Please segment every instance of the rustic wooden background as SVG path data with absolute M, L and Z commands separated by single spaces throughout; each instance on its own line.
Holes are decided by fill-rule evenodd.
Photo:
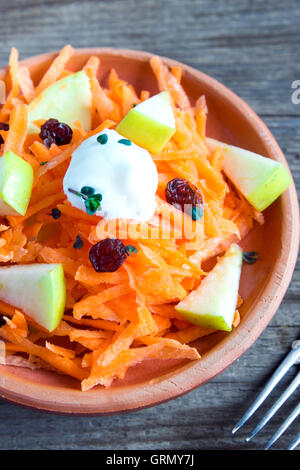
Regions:
M 297 186 L 300 191 L 300 106 L 291 103 L 291 83 L 300 78 L 300 0 L 168 0 L 29 0 L 0 1 L 1 28 L 0 66 L 6 65 L 11 46 L 17 47 L 22 58 L 59 48 L 69 42 L 75 47 L 104 46 L 141 49 L 182 61 L 211 75 L 225 84 L 247 101 L 262 118 L 274 134 L 287 158 Z M 98 418 L 66 417 L 43 414 L 0 402 L 0 449 L 247 449 L 260 449 L 295 405 L 298 397 L 293 397 L 252 443 L 246 444 L 243 438 L 266 409 L 266 405 L 243 431 L 231 436 L 231 429 L 267 379 L 286 354 L 292 341 L 299 337 L 300 274 L 299 263 L 290 287 L 278 312 L 266 330 L 248 352 L 232 366 L 211 382 L 177 400 L 146 410 L 126 415 Z M 299 430 L 299 419 L 279 441 L 275 448 L 282 450 Z M 294 369 L 272 396 L 276 399 L 294 374 Z

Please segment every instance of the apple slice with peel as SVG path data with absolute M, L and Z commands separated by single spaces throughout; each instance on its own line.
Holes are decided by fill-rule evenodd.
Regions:
M 91 109 L 92 99 L 89 80 L 84 71 L 80 71 L 65 77 L 44 90 L 28 105 L 28 133 L 39 133 L 39 128 L 32 123 L 40 119 L 48 119 L 53 118 L 65 123 L 74 128 L 74 121 L 78 119 L 85 130 L 89 131 L 91 128 Z
M 30 318 L 42 327 L 51 332 L 57 327 L 63 316 L 65 307 L 66 293 L 65 281 L 63 268 L 61 264 L 28 264 L 26 265 L 17 265 L 0 267 L 0 300 L 20 309 Z
M 30 199 L 33 182 L 33 170 L 30 164 L 11 151 L 7 151 L 0 159 L 0 216 L 15 215 L 25 215 Z
M 285 166 L 281 163 L 249 151 L 208 138 L 207 140 L 210 148 L 214 150 L 217 146 L 221 146 L 224 150 L 224 171 L 228 177 L 256 210 L 262 211 L 274 202 L 287 188 L 291 183 L 291 178 L 289 173 Z
M 131 140 L 136 144 L 155 154 L 159 153 L 175 132 L 175 120 L 172 108 L 169 92 L 164 91 L 146 100 L 130 110 L 117 127 L 115 130 L 125 137 Z
M 242 263 L 242 249 L 236 244 L 232 244 L 223 257 L 219 258 L 215 266 L 202 281 L 198 288 L 193 291 L 175 307 L 178 312 L 190 322 L 197 325 L 218 330 L 231 331 L 237 303 L 239 285 Z

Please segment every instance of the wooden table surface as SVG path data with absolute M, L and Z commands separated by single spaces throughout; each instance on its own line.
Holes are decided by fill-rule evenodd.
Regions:
M 11 0 L 0 4 L 1 30 L 0 67 L 7 63 L 10 48 L 14 46 L 19 49 L 21 58 L 60 48 L 70 42 L 74 47 L 105 46 L 140 49 L 177 59 L 201 70 L 221 81 L 248 102 L 267 124 L 277 139 L 288 160 L 298 190 L 300 190 L 300 106 L 291 103 L 292 81 L 300 79 L 300 0 L 137 0 L 53 0 L 41 1 Z M 292 398 L 252 443 L 244 443 L 244 437 L 270 404 L 271 399 L 242 431 L 232 437 L 231 429 L 288 351 L 291 342 L 299 337 L 300 273 L 298 264 L 288 291 L 276 315 L 256 343 L 234 364 L 211 382 L 180 398 L 160 406 L 126 415 L 89 418 L 67 417 L 43 414 L 0 401 L 0 449 L 7 449 L 260 449 L 296 404 L 300 394 Z M 283 449 L 299 431 L 299 419 L 285 434 L 274 448 Z M 293 369 L 272 396 L 276 399 L 294 374 Z

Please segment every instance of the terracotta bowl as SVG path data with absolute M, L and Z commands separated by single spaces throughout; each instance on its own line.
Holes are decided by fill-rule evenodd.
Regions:
M 231 333 L 216 333 L 197 342 L 202 359 L 192 362 L 172 361 L 151 362 L 130 369 L 124 380 L 115 383 L 111 389 L 97 388 L 87 392 L 81 393 L 78 382 L 65 376 L 45 371 L 33 371 L 5 366 L 0 366 L 0 396 L 15 403 L 50 412 L 84 415 L 96 415 L 129 411 L 151 406 L 179 396 L 209 381 L 239 358 L 254 342 L 266 327 L 275 313 L 288 287 L 296 260 L 299 238 L 299 220 L 298 203 L 294 183 L 265 213 L 265 223 L 262 227 L 257 225 L 242 243 L 242 247 L 260 252 L 260 259 L 256 264 L 243 266 L 241 285 L 241 294 L 245 301 L 241 309 L 242 320 L 240 326 Z M 248 105 L 232 92 L 214 79 L 186 65 L 164 58 L 167 65 L 180 65 L 184 70 L 183 85 L 193 103 L 202 93 L 206 95 L 209 110 L 208 125 L 208 135 L 256 152 L 287 164 L 281 150 L 267 127 Z M 114 67 L 121 77 L 134 84 L 137 90 L 148 89 L 154 93 L 158 91 L 155 79 L 148 62 L 151 55 L 145 52 L 97 48 L 77 50 L 68 68 L 75 70 L 81 68 L 91 54 L 99 56 L 101 61 L 100 79 L 105 82 L 110 69 Z M 24 64 L 28 66 L 35 81 L 39 80 L 57 53 L 50 53 L 25 60 Z M 0 79 L 6 71 L 1 70 Z

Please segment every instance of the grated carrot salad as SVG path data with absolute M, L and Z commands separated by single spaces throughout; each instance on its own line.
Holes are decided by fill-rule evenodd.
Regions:
M 169 70 L 158 57 L 152 57 L 150 64 L 157 81 L 159 91 L 169 90 L 176 122 L 176 132 L 160 154 L 152 156 L 159 174 L 156 214 L 148 223 L 130 221 L 132 237 L 122 238 L 121 220 L 116 223 L 117 235 L 126 244 L 134 244 L 139 250 L 114 273 L 97 273 L 91 266 L 88 255 L 91 246 L 101 240 L 106 221 L 94 215 L 90 215 L 70 206 L 62 189 L 62 182 L 73 151 L 87 138 L 106 128 L 114 128 L 133 106 L 148 98 L 150 94 L 146 89 L 138 93 L 133 86 L 120 78 L 115 70 L 111 70 L 107 89 L 96 78 L 101 64 L 97 57 L 90 57 L 84 68 L 89 79 L 92 95 L 92 130 L 87 132 L 75 121 L 71 143 L 60 147 L 53 144 L 49 149 L 44 146 L 38 134 L 27 135 L 27 106 L 41 91 L 72 72 L 68 68 L 68 62 L 74 53 L 72 46 L 65 46 L 38 83 L 33 83 L 29 69 L 19 63 L 16 49 L 12 49 L 6 81 L 9 90 L 5 104 L 0 109 L 0 122 L 9 123 L 9 131 L 0 131 L 4 141 L 0 155 L 11 149 L 32 165 L 34 172 L 34 187 L 26 216 L 9 216 L 0 220 L 0 260 L 1 264 L 62 263 L 66 277 L 67 295 L 66 313 L 55 332 L 49 333 L 32 322 L 24 313 L 0 301 L 0 314 L 6 323 L 0 329 L 0 335 L 6 344 L 7 364 L 35 368 L 40 367 L 63 373 L 80 380 L 83 392 L 97 385 L 110 386 L 114 380 L 124 378 L 129 367 L 149 359 L 199 359 L 199 352 L 189 344 L 204 336 L 212 334 L 213 330 L 192 325 L 175 310 L 174 306 L 199 284 L 205 275 L 205 261 L 222 252 L 233 242 L 239 241 L 252 229 L 254 219 L 263 224 L 263 219 L 228 182 L 222 171 L 223 156 L 221 147 L 210 153 L 206 140 L 206 123 L 208 111 L 204 95 L 200 98 L 192 105 L 181 84 L 182 71 L 178 66 Z M 196 246 L 192 246 L 193 239 L 178 237 L 177 228 L 183 214 L 166 202 L 164 194 L 167 182 L 176 177 L 186 178 L 201 191 L 205 199 L 204 215 L 200 221 L 195 222 L 198 236 Z M 165 213 L 171 216 L 173 230 L 171 239 L 164 239 L 160 231 L 157 239 L 151 239 L 142 235 L 148 230 L 159 225 L 163 227 Z M 84 242 L 80 251 L 73 247 L 74 241 L 79 234 Z M 54 208 L 60 209 L 61 215 L 56 221 L 49 215 Z M 237 327 L 240 321 L 240 313 L 236 310 L 233 326 Z M 34 123 L 40 128 L 44 120 Z M 239 298 L 237 309 L 243 301 Z

